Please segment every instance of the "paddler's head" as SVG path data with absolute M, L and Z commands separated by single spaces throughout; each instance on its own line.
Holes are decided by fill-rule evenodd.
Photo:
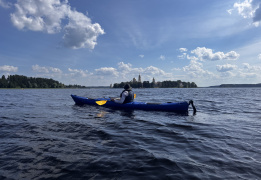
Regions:
M 131 84 L 125 84 L 124 87 L 125 90 L 129 90 L 129 91 L 133 88 L 129 85 Z

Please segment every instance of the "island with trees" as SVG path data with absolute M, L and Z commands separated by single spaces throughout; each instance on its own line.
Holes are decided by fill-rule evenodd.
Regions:
M 0 88 L 86 88 L 85 86 L 75 85 L 65 85 L 55 80 L 51 79 L 35 77 L 28 77 L 21 75 L 9 75 L 7 78 L 3 75 L 1 79 L 0 80 Z
M 141 77 L 140 74 L 138 79 L 137 81 L 134 77 L 132 81 L 127 82 L 115 83 L 112 85 L 110 86 L 113 88 L 123 88 L 126 83 L 130 84 L 133 88 L 197 88 L 197 87 L 196 83 L 192 82 L 182 82 L 181 80 L 173 81 L 168 80 L 160 82 L 156 82 L 154 78 L 153 77 L 152 82 L 146 81 L 141 82 Z

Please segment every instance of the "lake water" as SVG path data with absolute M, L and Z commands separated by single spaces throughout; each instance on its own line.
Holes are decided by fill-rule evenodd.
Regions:
M 27 89 L 23 90 L 17 89 L 6 89 L 0 90 L 0 179 L 69 179 L 199 179 L 261 179 L 261 88 L 248 88 L 222 89 L 199 88 L 195 89 L 133 89 L 137 95 L 136 101 L 159 102 L 180 101 L 193 99 L 198 112 L 194 115 L 190 106 L 188 115 L 177 114 L 169 112 L 150 112 L 138 110 L 130 112 L 108 109 L 101 106 L 75 106 L 70 94 L 95 98 L 100 97 L 115 97 L 121 93 L 121 89 Z

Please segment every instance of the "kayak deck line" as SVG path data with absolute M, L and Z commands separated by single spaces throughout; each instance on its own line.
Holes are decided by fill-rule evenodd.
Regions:
M 111 102 L 111 98 L 100 98 L 92 99 L 75 95 L 72 94 L 71 96 L 74 101 L 76 105 L 92 105 L 97 106 L 101 105 L 105 107 L 111 108 L 122 109 L 131 109 L 135 110 L 135 109 L 139 110 L 158 111 L 163 111 L 176 112 L 183 113 L 188 112 L 188 108 L 191 103 L 192 107 L 194 106 L 193 101 L 189 101 L 189 103 L 185 101 L 179 102 L 173 102 L 159 103 L 155 103 L 139 102 L 135 101 L 130 103 L 122 104 L 116 103 L 112 101 Z M 98 103 L 96 102 L 99 101 Z

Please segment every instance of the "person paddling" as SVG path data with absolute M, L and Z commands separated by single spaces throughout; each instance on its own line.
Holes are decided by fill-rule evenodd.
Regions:
M 124 89 L 120 95 L 120 98 L 113 99 L 111 100 L 117 103 L 123 104 L 133 102 L 134 100 L 134 94 L 132 90 L 132 86 L 131 88 L 130 84 L 125 84 Z

